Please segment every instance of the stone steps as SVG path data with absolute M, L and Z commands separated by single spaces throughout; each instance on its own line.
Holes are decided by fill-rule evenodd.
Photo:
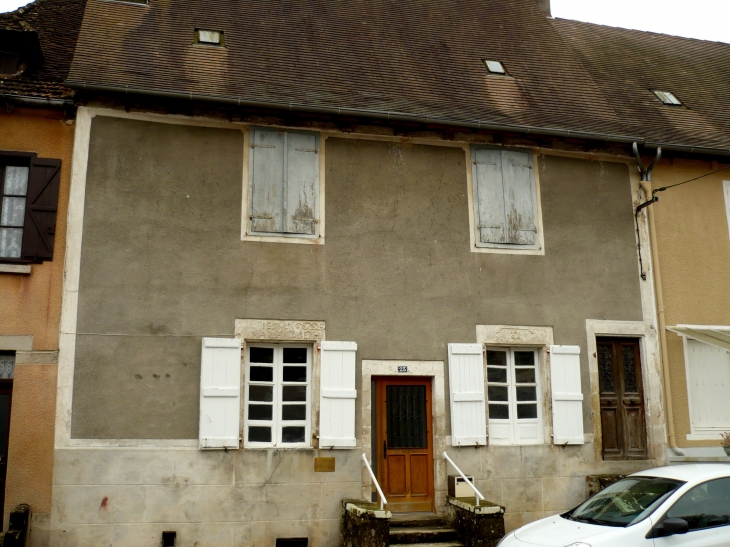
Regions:
M 434 514 L 419 514 L 395 514 L 391 520 L 389 534 L 389 542 L 391 546 L 404 545 L 411 547 L 464 547 L 457 539 L 457 531 L 443 522 L 443 518 Z

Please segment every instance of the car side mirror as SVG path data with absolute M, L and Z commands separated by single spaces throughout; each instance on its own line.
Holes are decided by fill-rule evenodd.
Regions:
M 667 518 L 653 527 L 647 538 L 655 538 L 686 534 L 689 530 L 689 525 L 686 520 L 679 518 Z

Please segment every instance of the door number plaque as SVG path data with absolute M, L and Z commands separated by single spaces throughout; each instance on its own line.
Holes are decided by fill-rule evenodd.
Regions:
M 398 373 L 408 373 L 408 366 L 398 366 L 397 369 Z

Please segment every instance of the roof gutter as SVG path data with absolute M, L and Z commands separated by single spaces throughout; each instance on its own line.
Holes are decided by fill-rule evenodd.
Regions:
M 248 107 L 305 112 L 332 115 L 346 115 L 399 121 L 432 124 L 498 131 L 512 132 L 536 135 L 591 140 L 629 144 L 637 141 L 643 143 L 644 139 L 638 137 L 545 128 L 514 124 L 503 124 L 481 121 L 463 121 L 427 116 L 417 116 L 394 112 L 365 109 L 309 106 L 290 102 L 285 103 L 258 101 L 243 98 L 174 91 L 161 91 L 135 87 L 92 84 L 68 79 L 65 84 L 74 89 L 91 91 L 121 93 L 121 94 L 206 102 Z
M 73 107 L 75 102 L 71 99 L 58 99 L 34 97 L 8 94 L 0 94 L 0 98 L 6 101 L 10 101 L 15 104 L 26 106 L 40 107 L 59 108 Z
M 698 147 L 689 146 L 672 144 L 657 143 L 645 142 L 644 145 L 647 148 L 668 150 L 678 152 L 682 152 L 692 154 L 716 155 L 723 156 L 730 156 L 730 149 Z

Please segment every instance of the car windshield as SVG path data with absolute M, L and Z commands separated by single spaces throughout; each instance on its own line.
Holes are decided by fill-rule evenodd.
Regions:
M 665 478 L 643 477 L 630 477 L 619 481 L 608 487 L 586 501 L 573 511 L 563 514 L 563 518 L 599 525 L 625 527 L 640 521 L 647 517 L 655 510 L 676 490 L 684 483 L 680 481 Z

